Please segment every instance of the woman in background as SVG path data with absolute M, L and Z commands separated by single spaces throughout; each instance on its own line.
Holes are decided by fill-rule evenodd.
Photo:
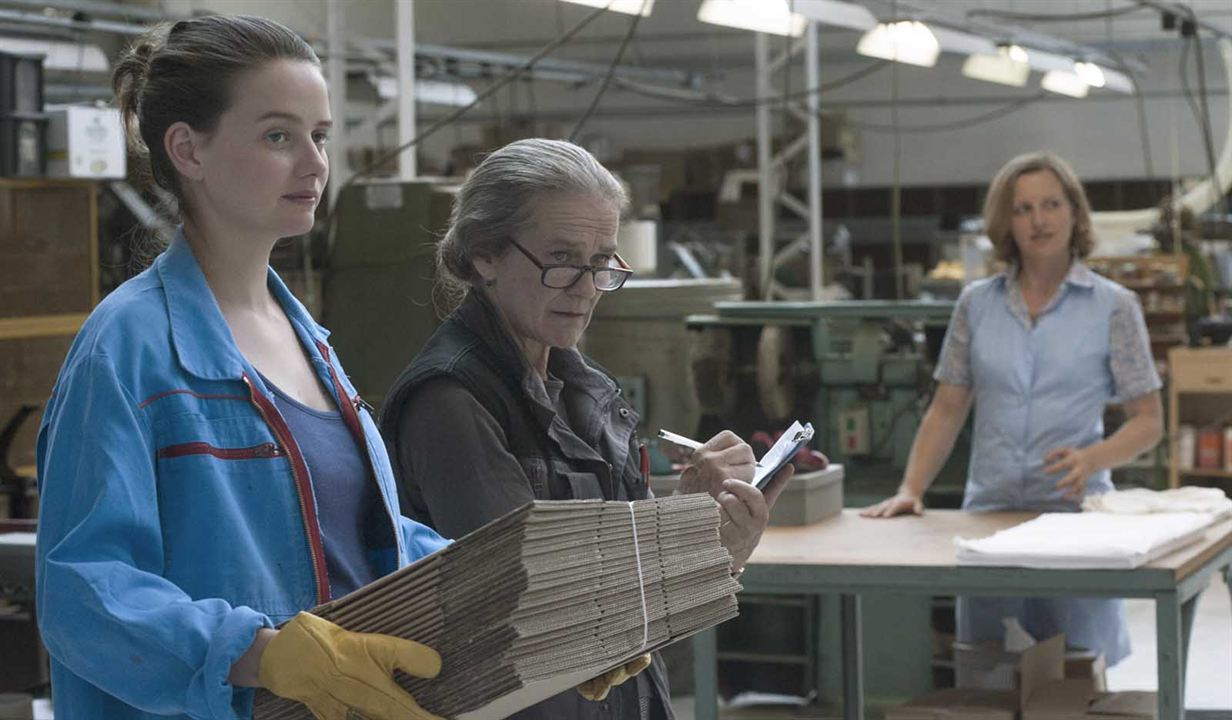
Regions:
M 895 496 L 865 510 L 864 516 L 885 518 L 923 511 L 922 497 L 947 458 L 971 408 L 975 406 L 972 453 L 962 506 L 967 511 L 1013 511 L 1078 512 L 1083 496 L 1113 490 L 1109 471 L 1154 446 L 1162 435 L 1161 383 L 1154 365 L 1142 310 L 1134 292 L 1093 273 L 1082 261 L 1093 248 L 1089 206 L 1083 187 L 1068 164 L 1052 153 L 1040 152 L 1014 157 L 994 178 L 984 207 L 985 227 L 1007 271 L 965 287 L 957 303 L 935 374 L 937 389 L 913 444 L 901 486 Z M 1002 640 L 1004 618 L 1013 617 L 1037 639 L 1064 632 L 1070 645 L 1102 652 L 1110 667 L 1130 654 L 1123 600 L 1095 598 L 959 598 L 957 635 L 964 641 Z M 1102 419 L 1106 404 L 1119 401 L 1129 418 L 1115 433 L 1105 439 Z

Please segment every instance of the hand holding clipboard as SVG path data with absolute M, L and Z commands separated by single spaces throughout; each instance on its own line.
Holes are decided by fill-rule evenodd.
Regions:
M 763 490 L 771 479 L 795 456 L 798 451 L 810 442 L 814 434 L 813 426 L 809 423 L 802 424 L 797 421 L 790 426 L 757 464 L 752 484 Z M 660 430 L 658 434 L 659 438 L 694 451 L 702 447 L 702 443 L 666 430 Z

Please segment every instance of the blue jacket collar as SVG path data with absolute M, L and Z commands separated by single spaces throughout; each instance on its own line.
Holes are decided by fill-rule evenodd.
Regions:
M 173 345 L 178 362 L 186 371 L 205 380 L 240 379 L 246 372 L 251 376 L 257 375 L 241 353 L 191 248 L 179 227 L 175 233 L 171 243 L 155 262 L 154 266 L 162 282 L 167 303 Z M 329 333 L 314 322 L 307 311 L 291 293 L 271 267 L 268 271 L 269 288 L 288 316 L 301 338 L 324 341 Z M 318 353 L 314 343 L 307 343 L 310 355 L 316 359 Z

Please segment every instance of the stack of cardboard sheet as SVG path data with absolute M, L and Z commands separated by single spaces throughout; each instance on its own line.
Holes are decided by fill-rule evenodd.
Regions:
M 352 631 L 383 633 L 416 640 L 440 651 L 443 670 L 435 680 L 421 680 L 399 675 L 398 680 L 430 713 L 465 720 L 500 718 L 596 676 L 631 659 L 736 616 L 738 583 L 731 577 L 730 556 L 720 543 L 718 506 L 705 493 L 626 503 L 595 501 L 534 502 L 478 530 L 437 553 L 312 612 Z M 262 692 L 257 699 L 256 717 L 262 720 L 311 719 L 307 708 Z

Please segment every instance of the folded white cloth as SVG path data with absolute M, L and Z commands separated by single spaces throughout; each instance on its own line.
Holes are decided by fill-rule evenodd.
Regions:
M 1219 488 L 1185 486 L 1178 488 L 1160 491 L 1138 488 L 1086 496 L 1082 504 L 1083 510 L 1090 512 L 1102 512 L 1122 514 L 1135 514 L 1181 512 L 1209 513 L 1217 517 L 1232 513 L 1232 500 Z
M 1036 518 L 981 539 L 955 538 L 958 565 L 1011 566 L 1047 569 L 1132 569 L 1201 538 L 1206 527 L 1214 522 L 1214 516 L 1204 513 L 1163 513 L 1140 515 L 1104 513 L 1046 513 Z

